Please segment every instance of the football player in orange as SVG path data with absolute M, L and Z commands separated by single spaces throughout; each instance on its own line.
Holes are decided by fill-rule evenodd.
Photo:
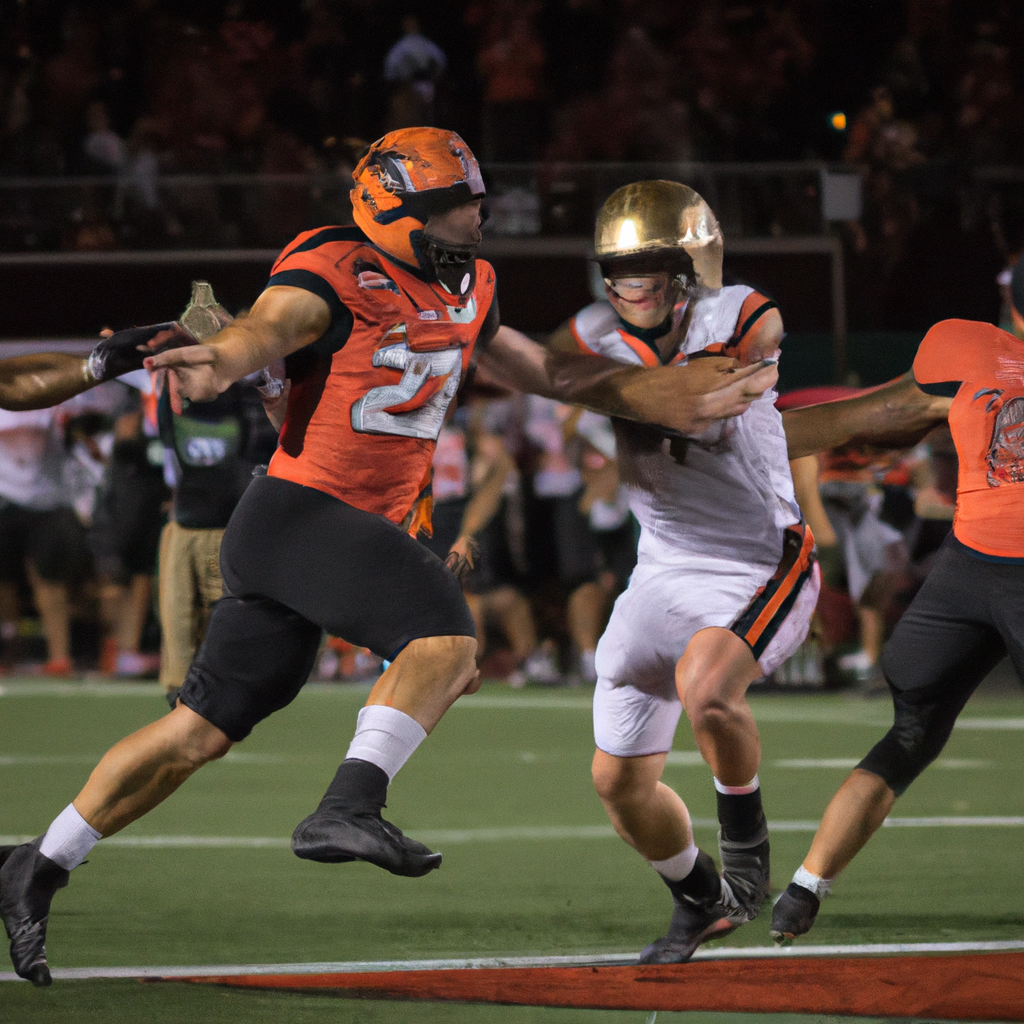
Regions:
M 280 440 L 266 475 L 251 482 L 223 538 L 221 562 L 228 595 L 217 604 L 172 712 L 121 741 L 104 756 L 81 791 L 38 840 L 9 850 L 0 875 L 0 904 L 16 972 L 39 985 L 50 984 L 44 941 L 51 898 L 99 839 L 117 832 L 164 800 L 201 766 L 223 755 L 262 719 L 293 701 L 313 667 L 323 630 L 375 651 L 392 663 L 371 690 L 346 757 L 316 811 L 297 826 L 291 844 L 297 856 L 324 862 L 366 860 L 399 875 L 419 876 L 439 866 L 442 856 L 408 837 L 380 816 L 390 781 L 456 698 L 478 687 L 474 625 L 455 574 L 409 535 L 429 521 L 430 462 L 444 415 L 475 360 L 508 385 L 691 433 L 741 412 L 775 383 L 775 365 L 741 368 L 728 358 L 689 367 L 631 368 L 589 356 L 554 356 L 516 332 L 500 327 L 493 269 L 477 258 L 484 187 L 476 160 L 457 134 L 417 127 L 392 133 L 372 145 L 354 171 L 354 225 L 305 232 L 284 249 L 252 310 L 203 343 L 147 357 L 146 368 L 165 371 L 172 405 L 214 399 L 234 382 L 284 358 L 290 386 Z M 0 402 L 43 403 L 96 383 L 87 362 L 36 358 L 28 374 L 0 372 Z
M 811 929 L 822 901 L 836 878 L 882 824 L 897 799 L 942 750 L 964 705 L 987 674 L 1008 654 L 1019 676 L 1024 677 L 1024 341 L 990 324 L 951 319 L 935 325 L 922 340 L 912 368 L 919 391 L 951 403 L 947 419 L 960 461 L 954 526 L 928 576 L 882 651 L 881 666 L 894 702 L 894 725 L 852 772 L 827 807 L 804 862 L 774 907 L 770 933 L 781 944 Z M 1024 327 L 1024 264 L 1020 262 L 1011 278 L 1015 324 Z

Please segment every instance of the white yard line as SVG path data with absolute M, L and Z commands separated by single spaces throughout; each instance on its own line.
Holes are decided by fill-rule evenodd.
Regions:
M 851 699 L 838 707 L 830 702 L 821 707 L 809 706 L 806 698 L 764 698 L 754 694 L 752 700 L 756 719 L 766 722 L 816 723 L 855 726 L 881 727 L 891 724 L 888 706 Z M 119 697 L 134 696 L 150 699 L 163 697 L 163 690 L 154 682 L 115 682 L 98 679 L 63 681 L 27 679 L 11 679 L 0 684 L 0 697 L 57 696 Z M 470 696 L 453 704 L 453 710 L 489 709 L 572 710 L 590 713 L 591 697 L 589 691 L 555 691 L 531 693 L 487 693 Z M 966 717 L 955 723 L 958 729 L 1024 731 L 1024 718 Z M 362 697 L 369 691 L 369 684 L 357 683 L 340 687 L 336 684 L 309 682 L 304 689 L 304 693 L 317 696 Z
M 358 973 L 423 970 L 458 970 L 492 968 L 571 967 L 630 965 L 636 962 L 636 954 L 599 954 L 593 955 L 493 957 L 489 958 L 412 960 L 361 962 L 120 967 L 52 968 L 52 976 L 57 980 L 207 977 L 280 974 L 295 975 Z M 694 961 L 704 960 L 899 955 L 929 953 L 972 953 L 1024 951 L 1024 941 L 980 941 L 976 942 L 905 943 L 774 947 L 737 947 L 698 951 L 693 957 Z M 0 973 L 0 981 L 18 981 L 14 972 Z
M 94 765 L 102 758 L 104 751 L 92 753 L 68 754 L 54 754 L 0 753 L 0 767 L 51 766 L 78 764 Z M 281 753 L 231 750 L 218 764 L 259 765 L 278 765 L 290 763 L 307 763 L 319 760 L 319 756 L 312 753 Z M 775 759 L 769 762 L 773 767 L 790 770 L 851 769 L 861 762 L 859 757 L 847 758 L 797 758 Z M 989 759 L 965 758 L 940 758 L 928 767 L 935 770 L 966 770 L 989 769 L 996 767 L 997 762 Z M 672 767 L 706 767 L 699 750 L 674 750 L 667 753 L 666 764 Z M 557 752 L 536 753 L 531 751 L 521 751 L 515 756 L 525 764 L 557 759 Z
M 512 841 L 547 841 L 615 838 L 615 833 L 608 824 L 573 826 L 522 826 L 464 829 L 414 829 L 416 838 L 431 845 L 456 845 L 474 843 L 504 843 Z M 241 848 L 245 849 L 288 848 L 290 840 L 284 836 L 262 836 L 128 835 L 119 834 L 102 841 L 102 848 L 168 849 L 175 848 Z M 887 818 L 882 825 L 887 828 L 963 828 L 1024 827 L 1024 816 L 942 816 L 929 817 Z M 777 832 L 815 832 L 819 822 L 812 820 L 770 821 L 770 830 Z M 0 845 L 10 845 L 29 841 L 36 837 L 27 835 L 0 835 Z M 713 819 L 695 818 L 692 823 L 698 828 L 718 829 L 718 822 Z
M 797 759 L 777 759 L 770 762 L 774 767 L 789 769 L 852 769 L 860 763 L 860 758 L 801 758 Z M 993 760 L 958 758 L 939 758 L 928 768 L 944 770 L 967 770 L 993 768 L 995 764 Z

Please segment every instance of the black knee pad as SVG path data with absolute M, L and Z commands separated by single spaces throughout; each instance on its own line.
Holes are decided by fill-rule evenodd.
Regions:
M 925 691 L 903 691 L 896 689 L 888 679 L 894 705 L 894 725 L 857 766 L 882 778 L 897 796 L 901 795 L 909 786 L 939 754 L 948 740 L 960 709 L 957 701 L 945 700 L 939 695 Z

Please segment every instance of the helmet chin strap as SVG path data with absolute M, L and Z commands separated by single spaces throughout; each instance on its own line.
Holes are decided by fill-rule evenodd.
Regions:
M 472 292 L 475 282 L 476 256 L 477 245 L 471 244 L 463 244 L 446 241 L 430 235 L 424 234 L 423 254 L 430 265 L 438 282 L 450 293 L 461 298 Z

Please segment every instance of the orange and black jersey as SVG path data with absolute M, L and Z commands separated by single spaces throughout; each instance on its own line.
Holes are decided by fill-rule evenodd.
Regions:
M 1024 561 L 1024 341 L 990 324 L 963 320 L 946 320 L 934 326 L 923 339 L 912 367 L 917 385 L 927 393 L 953 398 L 948 422 L 960 461 L 953 532 L 958 541 L 983 557 Z
M 488 344 L 499 325 L 493 268 L 478 259 L 475 288 L 461 299 L 376 248 L 357 227 L 328 227 L 300 235 L 275 262 L 268 285 L 302 287 L 323 298 L 331 312 L 331 324 L 319 340 L 288 357 L 285 369 L 293 384 L 278 448 L 270 464 L 269 474 L 322 490 L 356 507 L 408 525 L 415 507 L 414 525 L 429 523 L 430 466 L 436 441 L 447 410 L 467 372 L 475 346 Z

